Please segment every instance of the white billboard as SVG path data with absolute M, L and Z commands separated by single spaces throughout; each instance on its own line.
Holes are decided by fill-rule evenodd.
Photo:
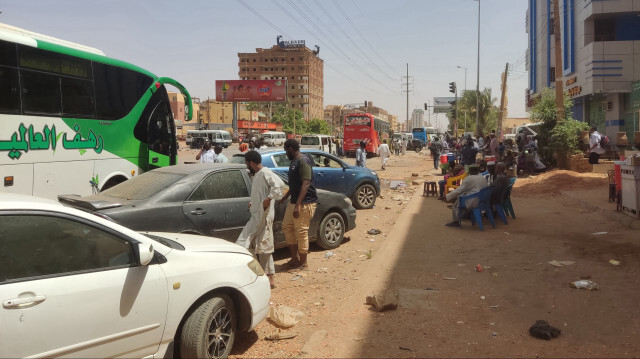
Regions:
M 456 97 L 434 97 L 433 106 L 433 112 L 436 113 L 446 113 L 450 111 L 451 106 L 451 102 L 455 101 Z

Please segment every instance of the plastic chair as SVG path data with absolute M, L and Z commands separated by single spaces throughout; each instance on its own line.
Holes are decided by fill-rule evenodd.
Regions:
M 515 178 L 511 178 L 510 183 L 507 190 L 506 195 L 502 202 L 501 206 L 503 210 L 506 215 L 511 215 L 512 219 L 516 219 L 516 218 L 512 204 L 510 197 L 513 185 L 514 184 L 516 179 Z
M 459 187 L 462 180 L 468 175 L 468 171 L 460 175 L 455 177 L 451 177 L 447 179 L 447 181 L 445 185 L 445 191 L 443 195 L 447 194 L 454 189 Z
M 493 228 L 495 228 L 495 223 L 492 212 L 490 202 L 492 187 L 485 187 L 480 191 L 476 193 L 466 196 L 459 196 L 459 213 L 461 213 L 466 201 L 477 197 L 479 202 L 477 206 L 471 210 L 471 221 L 473 226 L 477 221 L 479 230 L 484 230 L 482 220 L 482 213 L 485 212 Z M 460 227 L 462 227 L 461 222 L 461 218 L 459 218 Z

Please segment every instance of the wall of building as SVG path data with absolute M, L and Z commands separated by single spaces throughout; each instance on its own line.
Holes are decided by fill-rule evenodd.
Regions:
M 305 47 L 299 48 L 283 48 L 276 45 L 268 49 L 257 48 L 255 53 L 238 53 L 239 61 L 239 79 L 283 79 L 287 81 L 287 96 L 292 108 L 302 111 L 306 120 L 316 118 L 320 119 L 324 118 L 323 96 L 324 92 L 323 77 L 323 60 L 318 57 L 316 53 Z
M 560 22 L 562 45 L 562 66 L 561 71 L 564 89 L 574 101 L 572 112 L 574 118 L 588 123 L 609 136 L 614 142 L 618 132 L 626 132 L 629 139 L 638 128 L 638 122 L 630 97 L 633 82 L 640 81 L 640 0 L 612 0 L 602 1 L 568 0 L 558 0 L 560 8 Z M 553 29 L 553 0 L 529 0 L 527 31 L 529 35 L 529 46 L 527 60 L 529 75 L 529 95 L 535 97 L 546 87 L 555 87 L 555 53 Z

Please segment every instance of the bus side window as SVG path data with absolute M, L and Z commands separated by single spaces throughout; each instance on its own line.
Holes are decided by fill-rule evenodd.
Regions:
M 22 95 L 24 112 L 30 114 L 62 115 L 60 97 L 60 79 L 58 76 L 50 75 L 44 73 L 21 70 L 22 86 Z
M 0 113 L 16 114 L 20 113 L 20 97 L 19 92 L 18 69 L 0 68 L 0 86 Z

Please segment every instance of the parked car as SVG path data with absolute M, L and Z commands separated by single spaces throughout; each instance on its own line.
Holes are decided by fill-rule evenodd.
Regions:
M 250 219 L 249 205 L 251 189 L 251 182 L 246 165 L 227 164 L 188 164 L 155 169 L 126 181 L 96 195 L 81 197 L 73 195 L 57 196 L 62 203 L 92 212 L 135 230 L 142 231 L 160 231 L 199 234 L 217 237 L 232 241 L 237 239 L 243 227 Z M 320 200 L 310 224 L 309 235 L 311 241 L 316 241 L 319 246 L 326 249 L 331 249 L 340 245 L 346 232 L 355 227 L 356 210 L 351 206 L 351 200 L 335 193 L 319 191 L 318 195 Z M 275 244 L 277 248 L 286 246 L 282 225 L 286 204 L 276 204 L 274 227 Z
M 368 209 L 373 207 L 377 198 L 380 194 L 380 181 L 375 171 L 365 168 L 350 165 L 333 155 L 323 151 L 301 148 L 300 152 L 309 157 L 314 168 L 314 176 L 313 181 L 315 188 L 340 193 L 351 199 L 355 207 L 359 209 Z M 260 150 L 263 166 L 271 168 L 276 172 L 287 176 L 290 162 L 283 149 Z M 244 153 L 233 155 L 231 162 L 244 164 Z
M 62 205 L 55 201 L 20 195 L 0 194 L 0 300 L 3 304 L 0 315 L 0 357 L 143 357 L 225 357 L 231 352 L 236 332 L 251 330 L 267 316 L 271 293 L 269 282 L 260 265 L 244 247 L 215 238 L 175 233 L 139 233 L 97 216 Z
M 300 144 L 301 148 L 305 149 L 313 149 L 330 153 L 330 154 L 335 155 L 337 149 L 334 143 L 334 138 L 328 135 L 308 134 L 303 134 L 300 139 Z

